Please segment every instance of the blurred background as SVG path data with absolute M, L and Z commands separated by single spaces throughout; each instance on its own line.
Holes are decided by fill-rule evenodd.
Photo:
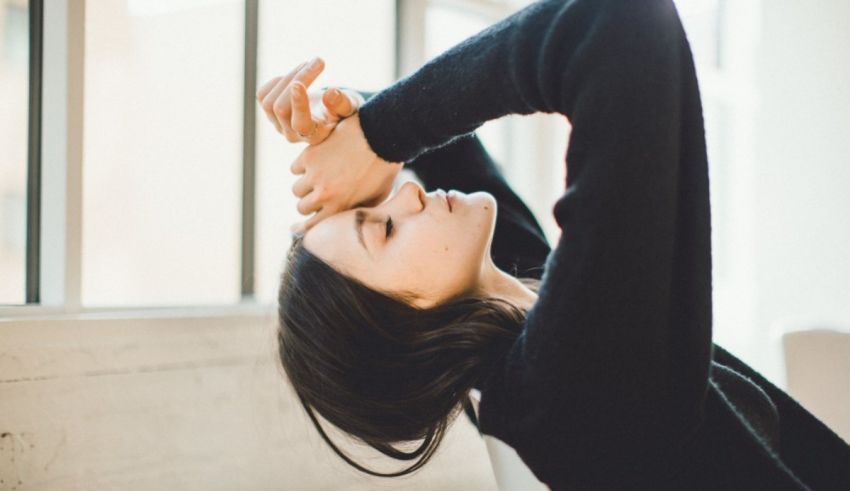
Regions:
M 52 303 L 53 313 L 77 314 L 214 308 L 252 305 L 262 312 L 272 311 L 291 224 L 298 219 L 288 165 L 303 147 L 289 144 L 250 106 L 255 86 L 314 56 L 323 56 L 327 66 L 314 87 L 336 85 L 378 91 L 456 43 L 531 2 L 524 0 L 229 0 L 86 0 L 82 10 L 72 1 L 0 0 L 0 316 L 13 320 L 19 312 L 41 316 L 51 267 L 64 268 L 63 282 L 74 285 Z M 715 340 L 781 386 L 791 388 L 847 439 L 850 429 L 846 389 L 830 400 L 817 388 L 847 369 L 846 332 L 850 331 L 850 67 L 850 2 L 826 0 L 813 4 L 794 0 L 675 0 L 694 54 L 703 100 L 711 179 Z M 62 9 L 83 35 L 84 56 L 76 58 L 83 88 L 69 128 L 81 129 L 77 184 L 63 188 L 80 206 L 62 230 L 36 222 L 39 199 L 54 199 L 49 181 L 33 187 L 40 161 L 32 147 L 32 108 L 38 108 L 38 85 L 33 85 L 32 12 L 50 15 L 50 8 Z M 559 233 L 550 211 L 564 187 L 564 158 L 570 127 L 561 115 L 510 116 L 484 125 L 478 132 L 517 191 L 535 212 L 553 245 Z M 39 250 L 67 240 L 78 245 L 58 263 L 39 259 Z M 67 116 L 65 109 L 53 112 L 46 102 L 37 119 L 42 126 Z M 40 153 L 48 159 L 51 146 L 67 143 L 53 139 L 41 141 Z

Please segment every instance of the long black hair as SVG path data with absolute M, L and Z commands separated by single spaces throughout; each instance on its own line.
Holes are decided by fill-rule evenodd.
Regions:
M 503 299 L 466 297 L 454 299 L 426 309 L 412 306 L 407 296 L 376 291 L 336 270 L 303 247 L 303 234 L 293 240 L 282 275 L 278 296 L 279 331 L 278 338 L 281 363 L 305 411 L 324 440 L 348 464 L 367 474 L 384 477 L 402 476 L 420 469 L 433 455 L 451 423 L 461 410 L 469 407 L 468 392 L 508 350 L 519 334 L 527 312 Z M 406 468 L 394 473 L 380 473 L 366 468 L 355 462 L 332 442 L 321 426 L 315 413 L 349 435 L 388 456 L 400 460 L 418 460 Z M 403 451 L 393 445 L 422 440 L 415 450 Z M 536 280 L 530 279 L 523 282 L 534 288 Z

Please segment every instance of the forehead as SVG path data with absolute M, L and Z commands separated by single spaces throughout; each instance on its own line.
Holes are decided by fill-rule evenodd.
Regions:
M 323 219 L 306 232 L 302 243 L 306 249 L 324 261 L 337 266 L 352 266 L 367 259 L 366 252 L 359 244 L 355 230 L 354 210 L 346 210 Z

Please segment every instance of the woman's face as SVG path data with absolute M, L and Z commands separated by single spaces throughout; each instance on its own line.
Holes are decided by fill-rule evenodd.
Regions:
M 426 308 L 439 304 L 449 299 L 475 291 L 484 268 L 491 263 L 490 249 L 496 214 L 496 200 L 487 192 L 477 192 L 469 194 L 452 191 L 451 210 L 443 190 L 427 193 L 417 184 L 409 180 L 401 186 L 394 196 L 377 206 L 351 209 L 325 218 L 306 232 L 303 242 L 305 248 L 341 273 L 354 278 L 375 290 L 387 293 L 411 295 L 414 306 Z M 387 220 L 391 220 L 388 237 Z

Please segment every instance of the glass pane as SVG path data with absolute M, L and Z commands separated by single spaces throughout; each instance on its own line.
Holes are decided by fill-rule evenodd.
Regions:
M 0 189 L 0 304 L 25 304 L 26 196 L 27 172 L 27 150 L 29 24 L 28 2 L 24 0 L 0 0 L 0 109 Z
M 232 0 L 89 0 L 86 9 L 86 34 L 83 268 L 82 298 L 85 305 L 143 305 L 228 303 L 239 301 L 240 251 L 243 50 L 244 2 Z
M 295 2 L 283 0 L 265 0 L 260 2 L 259 61 L 259 84 L 315 56 L 321 56 L 325 61 L 325 69 L 314 84 L 315 88 L 334 85 L 346 86 L 362 90 L 377 91 L 393 82 L 394 62 L 394 0 L 363 0 L 356 2 L 343 2 L 332 0 L 313 0 L 309 2 Z M 283 260 L 290 243 L 289 225 L 304 218 L 294 209 L 297 201 L 290 191 L 294 178 L 288 167 L 304 146 L 290 144 L 270 126 L 262 110 L 257 111 L 257 207 L 256 288 L 258 301 L 274 302 Z

